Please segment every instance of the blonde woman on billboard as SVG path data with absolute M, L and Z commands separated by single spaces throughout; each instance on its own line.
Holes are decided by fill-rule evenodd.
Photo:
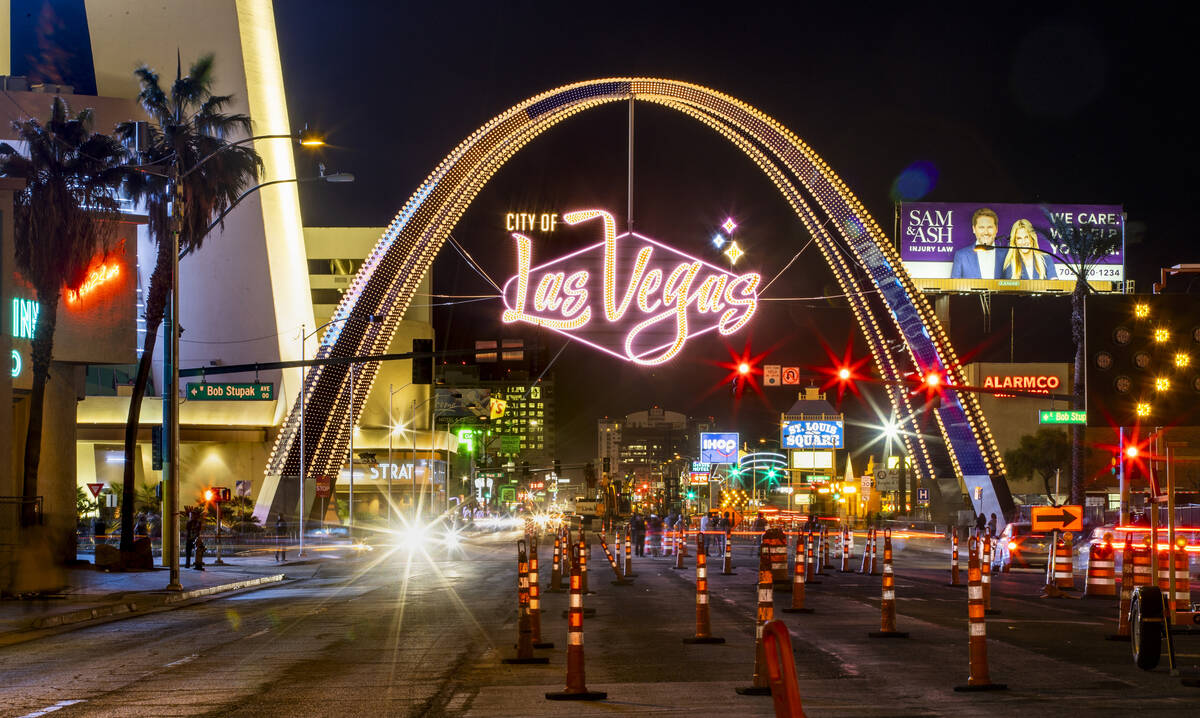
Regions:
M 1039 247 L 1036 230 L 1028 219 L 1018 219 L 1012 226 L 1009 241 L 1009 247 L 1002 265 L 1002 277 L 1008 279 L 1026 280 L 1035 279 L 1057 279 L 1057 274 L 1055 265 L 1049 254 L 1034 250 Z

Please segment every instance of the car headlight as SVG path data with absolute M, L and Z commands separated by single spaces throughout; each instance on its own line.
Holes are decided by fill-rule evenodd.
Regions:
M 1008 542 L 1007 546 L 1010 551 L 1013 551 L 1018 549 L 1018 545 L 1015 541 L 1012 541 Z

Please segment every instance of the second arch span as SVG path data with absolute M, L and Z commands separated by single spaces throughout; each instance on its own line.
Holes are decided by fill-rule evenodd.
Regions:
M 647 78 L 606 78 L 565 85 L 528 99 L 490 120 L 458 145 L 423 181 L 382 235 L 345 293 L 321 342 L 316 358 L 384 354 L 423 277 L 466 209 L 499 168 L 536 136 L 575 114 L 606 103 L 634 100 L 659 104 L 702 122 L 740 149 L 768 176 L 813 238 L 843 291 L 882 376 L 901 429 L 901 435 L 918 476 L 927 481 L 937 478 L 932 448 L 921 433 L 919 421 L 925 410 L 934 415 L 953 469 L 969 492 L 981 494 L 980 511 L 1004 517 L 1014 508 L 999 452 L 974 394 L 954 390 L 953 384 L 966 384 L 957 356 L 929 304 L 908 276 L 893 245 L 853 192 L 809 146 L 770 116 L 727 94 L 682 81 Z M 348 448 L 351 428 L 361 412 L 379 369 L 377 362 L 360 368 L 350 397 L 348 364 L 313 365 L 304 376 L 304 451 L 300 446 L 300 401 L 295 402 L 284 421 L 266 466 L 267 482 L 258 507 L 287 513 L 298 503 L 296 481 L 280 481 L 281 477 L 299 477 L 302 453 L 305 476 L 337 473 Z M 939 407 L 924 409 L 900 384 L 914 367 L 918 372 L 944 371 L 949 379 Z M 901 339 L 908 355 L 898 357 L 893 339 Z

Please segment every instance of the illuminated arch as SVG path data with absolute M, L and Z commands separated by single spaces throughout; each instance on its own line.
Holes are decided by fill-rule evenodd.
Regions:
M 750 157 L 772 181 L 814 239 L 846 296 L 884 380 L 896 382 L 887 389 L 918 477 L 935 479 L 933 459 L 917 424 L 923 410 L 901 385 L 912 364 L 921 372 L 945 371 L 951 384 L 966 384 L 959 362 L 929 304 L 902 267 L 897 251 L 860 201 L 820 157 L 787 128 L 746 103 L 710 89 L 680 81 L 643 78 L 612 78 L 587 81 L 556 88 L 519 104 L 489 121 L 455 148 L 420 185 L 384 233 L 347 290 L 319 347 L 318 358 L 385 353 L 418 285 L 460 217 L 496 171 L 523 146 L 549 128 L 579 112 L 606 103 L 633 100 L 651 102 L 676 110 L 714 129 Z M 378 364 L 360 368 L 353 397 L 347 398 L 348 368 L 343 363 L 312 367 L 305 376 L 305 475 L 332 474 L 339 469 L 350 440 L 348 410 L 356 420 L 375 380 Z M 934 414 L 955 471 L 969 488 L 981 487 L 983 512 L 1004 516 L 1013 509 L 1002 462 L 975 395 L 947 388 Z M 280 429 L 266 469 L 268 477 L 299 476 L 299 398 Z M 271 500 L 279 509 L 296 503 L 293 482 L 281 482 Z M 908 352 L 907 360 L 893 354 L 892 340 L 901 338 Z

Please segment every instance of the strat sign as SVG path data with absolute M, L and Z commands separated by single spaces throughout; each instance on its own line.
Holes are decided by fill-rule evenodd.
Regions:
M 614 216 L 602 210 L 586 210 L 564 213 L 561 221 L 570 226 L 594 220 L 602 229 L 603 241 L 550 261 L 534 265 L 532 240 L 514 231 L 517 251 L 517 273 L 503 287 L 504 323 L 524 322 L 554 330 L 620 358 L 642 365 L 661 365 L 678 355 L 688 338 L 717 329 L 724 336 L 738 331 L 750 321 L 758 307 L 757 290 L 762 279 L 758 273 L 734 274 L 637 233 L 616 234 Z

